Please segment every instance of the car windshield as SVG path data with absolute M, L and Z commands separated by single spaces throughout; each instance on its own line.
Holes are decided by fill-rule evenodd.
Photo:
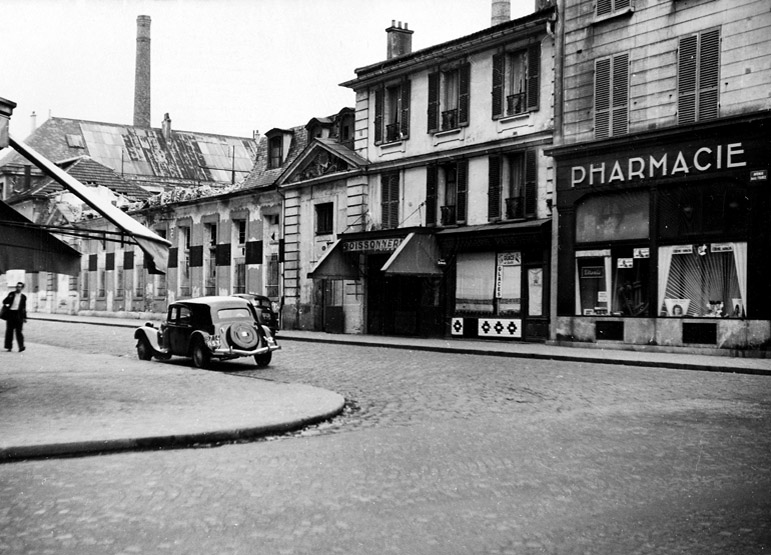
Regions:
M 253 320 L 253 316 L 247 307 L 240 307 L 236 308 L 227 308 L 221 309 L 217 311 L 217 315 L 219 320 L 243 319 Z

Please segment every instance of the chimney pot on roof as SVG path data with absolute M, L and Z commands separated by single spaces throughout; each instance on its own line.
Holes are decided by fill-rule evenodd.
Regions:
M 387 59 L 412 53 L 412 34 L 415 33 L 407 28 L 407 22 L 402 29 L 402 23 L 400 20 L 397 27 L 395 20 L 392 20 L 392 26 L 386 29 L 387 37 Z
M 34 133 L 36 129 L 36 112 L 34 111 L 33 110 L 30 116 L 31 122 L 30 120 L 31 126 L 30 134 Z
M 495 26 L 510 21 L 510 15 L 511 11 L 510 6 L 510 0 L 492 0 L 491 9 L 492 7 L 491 22 L 491 26 Z
M 171 140 L 171 118 L 169 117 L 169 113 L 165 113 L 164 118 L 162 122 L 162 133 L 164 138 L 167 142 Z
M 151 20 L 150 16 L 140 15 L 137 19 L 137 35 L 134 102 L 134 126 L 145 127 L 151 127 L 151 61 L 150 38 L 150 26 Z

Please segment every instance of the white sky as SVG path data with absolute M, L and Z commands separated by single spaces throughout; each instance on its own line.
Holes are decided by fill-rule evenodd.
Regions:
M 22 139 L 31 134 L 31 112 L 36 111 L 38 126 L 50 116 L 127 124 L 132 124 L 136 43 L 136 16 L 151 15 L 152 86 L 151 125 L 159 128 L 165 112 L 169 112 L 174 129 L 251 137 L 253 129 L 264 133 L 272 128 L 303 125 L 313 117 L 329 116 L 354 103 L 354 92 L 338 85 L 355 77 L 354 70 L 386 59 L 386 30 L 393 20 L 405 22 L 413 32 L 413 51 L 476 32 L 490 26 L 491 0 L 2 0 L 0 31 L 0 96 L 18 103 L 10 123 L 11 134 Z M 512 20 L 534 12 L 535 0 L 511 0 Z

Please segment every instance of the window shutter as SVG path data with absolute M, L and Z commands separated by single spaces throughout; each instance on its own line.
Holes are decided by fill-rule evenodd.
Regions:
M 500 218 L 501 214 L 501 156 L 490 156 L 489 160 L 488 177 L 489 175 L 488 186 L 488 220 Z
M 699 121 L 718 118 L 718 101 L 720 54 L 720 29 L 714 29 L 701 34 L 699 54 L 699 83 L 698 116 Z
M 215 262 L 216 266 L 229 266 L 231 263 L 231 243 L 225 243 L 223 244 L 217 244 L 215 248 Z
M 596 12 L 598 16 L 605 15 L 611 13 L 612 9 L 612 0 L 598 0 L 597 5 Z
M 528 48 L 528 68 L 527 85 L 527 110 L 537 110 L 539 105 L 539 100 L 540 80 L 539 76 L 540 72 L 541 48 L 540 43 L 536 43 Z
M 437 199 L 438 177 L 438 167 L 435 165 L 430 165 L 426 167 L 427 172 L 426 195 L 426 225 L 435 225 L 437 221 Z
M 428 100 L 427 123 L 427 129 L 430 134 L 438 130 L 439 116 L 439 88 L 440 76 L 439 72 L 435 72 L 428 75 Z
M 203 245 L 196 245 L 190 247 L 189 267 L 203 267 Z
M 167 263 L 168 268 L 178 268 L 178 247 L 170 247 L 169 250 L 168 265 Z
M 610 122 L 610 60 L 608 58 L 595 61 L 595 138 L 600 139 L 609 137 L 610 132 L 609 126 Z
M 678 123 L 681 124 L 691 123 L 696 121 L 696 91 L 697 55 L 698 38 L 697 35 L 680 38 L 678 58 Z
M 459 87 L 458 110 L 458 125 L 463 126 L 469 124 L 470 108 L 470 63 L 464 63 L 459 69 Z
M 614 11 L 618 11 L 623 9 L 628 8 L 631 6 L 631 0 L 615 0 L 614 3 Z
M 456 213 L 456 218 L 458 223 L 465 222 L 466 220 L 467 192 L 468 168 L 468 160 L 463 160 L 457 163 L 457 190 Z
M 623 54 L 613 57 L 612 120 L 612 135 L 617 136 L 627 134 L 628 130 L 628 109 L 629 87 L 629 54 Z
M 263 241 L 247 241 L 246 245 L 245 254 L 245 264 L 249 265 L 252 264 L 263 264 Z
M 383 142 L 383 129 L 384 107 L 384 96 L 385 92 L 382 87 L 375 90 L 375 107 L 374 130 L 374 139 L 376 144 Z
M 526 217 L 533 217 L 536 215 L 537 201 L 537 159 L 535 150 L 527 150 L 525 154 L 525 204 L 524 209 Z
M 398 227 L 399 222 L 398 218 L 399 198 L 399 176 L 396 172 L 389 174 L 383 174 L 381 177 L 381 215 L 382 227 L 390 229 Z
M 496 118 L 503 115 L 504 86 L 505 80 L 505 62 L 506 58 L 504 53 L 500 53 L 493 55 L 492 61 L 493 65 L 492 76 L 492 117 Z
M 406 80 L 402 82 L 401 89 L 401 123 L 400 121 L 402 138 L 408 138 L 410 127 L 410 112 L 411 90 L 411 80 Z

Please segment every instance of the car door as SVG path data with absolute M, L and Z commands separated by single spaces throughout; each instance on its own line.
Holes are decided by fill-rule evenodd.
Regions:
M 171 354 L 184 356 L 188 354 L 188 342 L 193 330 L 192 323 L 192 313 L 189 307 L 183 306 L 178 306 L 171 309 L 166 331 L 168 343 Z

